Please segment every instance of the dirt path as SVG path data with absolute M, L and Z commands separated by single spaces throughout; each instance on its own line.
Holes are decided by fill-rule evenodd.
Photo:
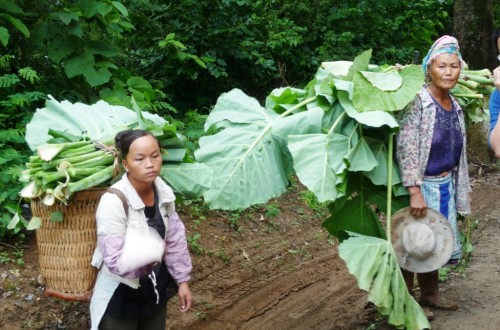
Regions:
M 338 256 L 336 247 L 321 226 L 321 219 L 306 206 L 297 189 L 266 206 L 255 207 L 243 213 L 209 212 L 192 208 L 179 210 L 190 235 L 202 234 L 195 244 L 198 249 L 193 251 L 194 270 L 192 284 L 195 302 L 192 311 L 186 314 L 177 313 L 177 302 L 174 298 L 169 304 L 167 329 L 219 330 L 254 329 L 293 330 L 310 329 L 321 330 L 344 329 L 360 330 L 391 329 L 378 317 L 374 309 L 366 300 L 366 293 L 360 290 Z M 463 274 L 450 274 L 447 281 L 440 285 L 446 296 L 459 302 L 460 308 L 455 312 L 435 311 L 436 319 L 431 322 L 432 329 L 467 329 L 486 330 L 500 329 L 500 266 L 499 262 L 500 212 L 500 172 L 491 172 L 474 180 L 473 218 L 478 220 L 478 227 L 473 233 L 474 250 L 469 267 Z M 26 265 L 20 266 L 11 262 L 0 264 L 0 328 L 5 330 L 18 329 L 88 329 L 88 303 L 70 302 L 43 296 L 43 288 L 36 282 L 39 273 L 35 238 L 30 236 L 24 250 Z
M 453 275 L 451 281 L 444 286 L 446 296 L 459 302 L 460 306 L 458 312 L 436 312 L 436 320 L 432 322 L 433 329 L 440 330 L 450 329 L 477 330 L 500 329 L 500 206 L 500 175 L 492 173 L 475 180 L 472 218 L 479 220 L 478 229 L 473 235 L 474 250 L 470 264 L 464 275 Z

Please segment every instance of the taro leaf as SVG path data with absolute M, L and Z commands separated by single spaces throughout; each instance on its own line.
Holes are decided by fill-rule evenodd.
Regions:
M 321 65 L 320 69 L 324 70 L 328 73 L 338 78 L 345 77 L 347 76 L 349 72 L 349 68 L 352 66 L 353 62 L 349 61 L 335 61 L 331 62 L 322 62 Z
M 386 144 L 378 140 L 370 138 L 366 138 L 366 140 L 378 164 L 378 165 L 371 170 L 364 173 L 371 180 L 373 184 L 378 185 L 387 185 L 388 165 L 387 161 L 388 157 Z M 393 163 L 392 170 L 392 183 L 393 185 L 397 184 L 401 182 L 401 176 L 400 178 L 399 168 L 396 163 Z
M 213 174 L 212 169 L 205 164 L 195 163 L 182 163 L 178 164 L 167 164 L 163 165 L 161 170 L 160 175 L 171 186 L 174 191 L 190 198 L 200 197 L 210 186 Z
M 345 261 L 350 273 L 355 276 L 361 289 L 368 291 L 368 299 L 376 305 L 381 314 L 388 316 L 388 322 L 399 329 L 404 329 L 417 330 L 430 328 L 430 325 L 422 309 L 409 293 L 406 286 L 391 244 L 386 240 L 374 237 L 360 235 L 355 233 L 349 232 L 350 237 L 339 244 L 339 256 Z
M 349 152 L 346 156 L 349 163 L 349 171 L 357 172 L 358 171 L 370 171 L 375 168 L 378 164 L 377 160 L 374 156 L 369 146 L 364 137 L 361 137 L 353 148 Z
M 214 135 L 203 137 L 199 140 L 200 148 L 195 153 L 196 161 L 209 165 L 213 170 L 213 180 L 209 190 L 204 193 L 205 200 L 212 209 L 232 209 L 245 208 L 253 204 L 265 202 L 280 195 L 285 191 L 288 180 L 290 162 L 284 149 L 283 139 L 292 132 L 299 134 L 311 130 L 311 123 L 307 120 L 294 120 L 295 116 L 312 116 L 317 116 L 309 111 L 286 117 L 280 117 L 275 113 L 260 106 L 257 100 L 246 95 L 241 91 L 236 89 L 222 95 L 207 119 L 205 126 L 206 130 L 214 126 L 223 129 Z M 294 124 L 280 126 L 280 121 Z M 320 118 L 311 122 L 321 123 Z M 272 131 L 274 124 L 277 128 Z
M 276 112 L 281 114 L 282 113 L 294 106 L 304 99 L 305 91 L 301 89 L 288 87 L 276 89 L 271 92 L 266 99 L 265 104 L 265 109 L 271 109 Z
M 346 167 L 343 160 L 345 153 L 348 149 L 348 138 L 338 134 L 334 134 L 331 139 L 327 134 L 309 134 L 305 135 L 295 135 L 289 136 L 289 148 L 294 160 L 294 168 L 300 181 L 311 191 L 312 191 L 320 202 L 333 201 L 337 198 L 337 191 L 336 186 L 339 179 L 337 175 L 343 172 Z M 339 150 L 338 154 L 332 151 Z
M 137 124 L 137 117 L 135 112 L 125 107 L 111 105 L 104 101 L 100 101 L 92 105 L 88 105 L 80 103 L 71 103 L 67 101 L 58 102 L 49 94 L 45 107 L 37 110 L 32 119 L 26 128 L 26 140 L 30 148 L 34 151 L 37 147 L 46 143 L 51 137 L 48 133 L 49 128 L 61 131 L 78 136 L 89 137 L 94 140 L 99 140 L 112 137 L 119 131 Z M 158 115 L 143 112 L 144 116 L 162 127 L 166 121 Z
M 313 80 L 307 85 L 306 89 L 310 95 L 317 95 L 317 105 L 325 111 L 328 111 L 333 103 L 336 101 L 336 96 L 332 87 L 332 77 L 330 73 L 324 69 L 320 67 L 317 72 Z
M 245 208 L 253 204 L 266 202 L 271 198 L 280 196 L 285 190 L 288 182 L 284 167 L 278 142 L 274 140 L 269 131 L 270 126 L 261 126 L 252 124 L 227 127 L 215 135 L 203 137 L 199 141 L 200 149 L 195 152 L 195 157 L 198 162 L 209 165 L 213 170 L 213 180 L 210 189 L 204 193 L 205 202 L 213 209 L 223 209 L 227 210 Z
M 328 206 L 331 215 L 321 224 L 328 232 L 336 237 L 341 241 L 345 240 L 347 237 L 346 231 L 350 231 L 374 237 L 385 238 L 386 235 L 378 217 L 371 206 L 368 205 L 361 194 L 359 194 L 352 196 L 344 196 Z M 351 182 L 347 182 L 348 186 Z
M 420 66 L 414 65 L 407 65 L 398 73 L 402 78 L 403 82 L 401 87 L 394 91 L 385 91 L 375 86 L 366 79 L 362 72 L 356 72 L 352 81 L 355 87 L 352 97 L 352 101 L 356 109 L 361 112 L 378 110 L 387 111 L 395 111 L 403 109 L 415 96 L 418 91 L 422 88 L 424 81 L 424 76 Z M 389 82 L 392 73 L 386 73 Z
M 357 56 L 355 58 L 352 65 L 350 67 L 348 73 L 345 80 L 352 81 L 358 71 L 364 71 L 368 69 L 369 63 L 371 57 L 372 51 L 373 50 L 369 49 Z
M 360 71 L 361 74 L 375 87 L 384 91 L 395 91 L 401 87 L 403 82 L 402 78 L 398 73 L 393 71 L 385 73 L 381 72 Z
M 383 111 L 358 112 L 354 106 L 352 101 L 348 97 L 348 92 L 341 90 L 343 91 L 339 91 L 337 95 L 342 106 L 350 117 L 354 119 L 360 123 L 372 127 L 380 127 L 384 125 L 389 126 L 393 130 L 399 129 L 399 126 L 397 122 L 391 114 Z
M 266 126 L 279 115 L 262 107 L 255 98 L 251 98 L 239 89 L 234 89 L 227 93 L 223 93 L 218 99 L 217 102 L 206 121 L 204 127 L 207 132 L 213 124 L 216 128 L 225 127 L 228 122 L 234 124 L 260 124 Z

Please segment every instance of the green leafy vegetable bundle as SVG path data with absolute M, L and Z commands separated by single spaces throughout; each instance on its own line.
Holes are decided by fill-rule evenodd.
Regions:
M 58 203 L 66 204 L 71 202 L 71 197 L 75 192 L 99 186 L 109 186 L 120 174 L 121 167 L 114 144 L 114 137 L 120 130 L 140 128 L 147 130 L 158 138 L 161 148 L 163 164 L 160 174 L 176 192 L 193 197 L 199 196 L 210 184 L 212 170 L 205 165 L 186 159 L 186 140 L 183 135 L 176 132 L 176 127 L 159 116 L 138 110 L 134 111 L 121 106 L 114 106 L 102 101 L 89 105 L 65 101 L 59 102 L 49 96 L 45 108 L 38 109 L 27 127 L 26 138 L 27 143 L 34 152 L 21 175 L 20 180 L 26 184 L 20 194 L 22 198 L 37 199 L 47 205 Z M 34 216 L 27 225 L 27 229 L 37 229 L 41 223 Z M 8 225 L 13 228 L 20 221 L 26 222 L 18 212 Z
M 477 123 L 489 119 L 489 113 L 485 109 L 484 103 L 494 89 L 493 78 L 491 71 L 489 69 L 475 70 L 469 70 L 462 70 L 457 84 L 451 91 L 452 95 L 454 96 L 465 111 L 466 118 L 469 123 Z
M 82 140 L 84 141 L 52 143 L 39 146 L 36 155 L 30 157 L 30 161 L 26 164 L 27 168 L 23 172 L 19 180 L 28 183 L 20 193 L 23 198 L 42 198 L 44 204 L 49 206 L 54 204 L 56 199 L 66 205 L 73 193 L 103 184 L 119 172 L 116 151 L 110 146 L 103 143 Z

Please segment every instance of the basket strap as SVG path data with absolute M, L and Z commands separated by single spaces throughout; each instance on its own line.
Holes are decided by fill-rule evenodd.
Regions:
M 128 203 L 126 197 L 122 191 L 116 188 L 111 187 L 106 190 L 106 192 L 108 192 L 114 194 L 118 196 L 122 202 L 127 218 L 128 216 Z

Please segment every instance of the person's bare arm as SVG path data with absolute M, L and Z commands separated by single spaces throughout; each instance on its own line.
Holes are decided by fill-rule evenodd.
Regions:
M 500 158 L 500 121 L 497 121 L 497 122 L 491 133 L 490 138 L 490 146 L 495 155 L 495 157 Z M 499 92 L 500 90 L 500 66 L 493 71 L 494 83 L 498 90 Z

